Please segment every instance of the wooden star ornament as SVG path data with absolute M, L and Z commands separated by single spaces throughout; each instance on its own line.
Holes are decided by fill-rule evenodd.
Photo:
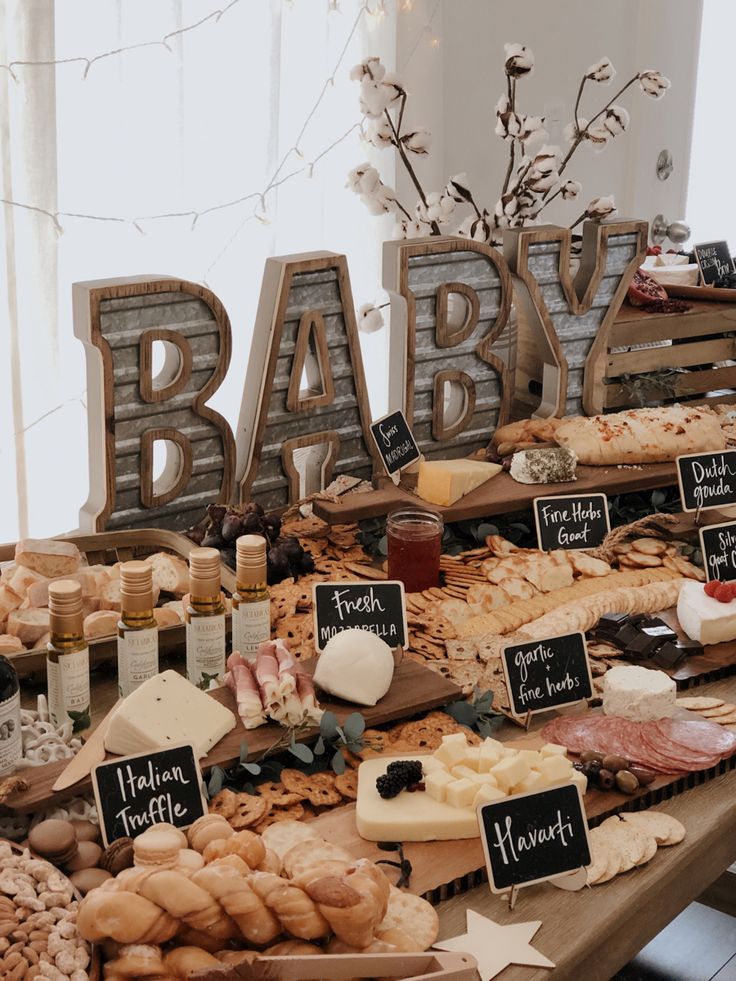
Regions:
M 502 926 L 470 909 L 466 911 L 466 933 L 433 945 L 437 949 L 456 952 L 465 952 L 474 956 L 478 963 L 477 971 L 482 981 L 489 981 L 511 964 L 525 966 L 554 968 L 555 964 L 531 946 L 530 942 L 542 924 L 541 920 Z

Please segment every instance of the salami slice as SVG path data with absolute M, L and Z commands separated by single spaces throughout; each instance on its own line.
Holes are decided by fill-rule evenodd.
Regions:
M 665 738 L 691 754 L 722 759 L 732 755 L 736 752 L 736 734 L 724 729 L 717 724 L 706 720 L 687 720 L 663 719 L 656 723 L 657 728 Z
M 653 771 L 664 773 L 672 773 L 674 768 L 671 761 L 657 753 L 653 753 L 643 740 L 640 725 L 636 723 L 629 723 L 621 728 L 620 737 L 623 748 L 622 755 L 632 763 Z
M 664 772 L 675 773 L 706 768 L 712 764 L 708 758 L 690 756 L 685 758 L 680 753 L 678 747 L 662 737 L 661 733 L 656 728 L 656 722 L 639 723 L 639 735 L 644 753 L 647 757 L 650 765 L 655 766 Z
M 569 717 L 558 717 L 546 725 L 542 731 L 542 737 L 546 740 L 563 745 L 571 752 L 578 753 L 590 748 L 591 732 L 595 729 L 596 716 L 571 716 Z

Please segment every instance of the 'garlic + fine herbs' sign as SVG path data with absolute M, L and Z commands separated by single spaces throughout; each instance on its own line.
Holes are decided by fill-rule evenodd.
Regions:
M 321 583 L 313 585 L 313 603 L 315 623 L 314 643 L 316 651 L 321 652 L 328 641 L 339 632 L 350 628 L 370 630 L 393 648 L 406 645 L 407 631 L 403 582 L 397 581 L 384 581 L 368 583 Z
M 577 632 L 546 639 L 507 646 L 502 650 L 501 659 L 513 715 L 522 716 L 564 706 L 592 696 L 592 678 L 584 635 Z
M 92 769 L 92 780 L 103 840 L 106 848 L 112 841 L 122 837 L 134 837 L 155 824 L 165 822 L 183 829 L 208 812 L 202 791 L 202 777 L 193 746 L 186 744 L 156 752 L 116 758 L 99 764 Z
M 513 887 L 532 885 L 588 866 L 591 862 L 587 826 L 581 793 L 577 785 L 567 784 L 542 791 L 516 795 L 479 806 L 478 819 L 491 890 L 495 893 L 505 892 Z
M 683 512 L 689 512 L 716 508 L 736 504 L 736 450 L 725 450 L 717 452 L 693 454 L 678 456 L 676 460 Z
M 599 546 L 610 531 L 607 497 L 602 492 L 585 495 L 568 495 L 537 497 L 533 501 L 538 543 L 540 549 L 546 551 L 558 549 L 591 549 Z

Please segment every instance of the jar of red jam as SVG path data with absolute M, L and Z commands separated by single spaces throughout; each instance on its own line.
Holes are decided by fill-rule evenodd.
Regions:
M 392 512 L 387 518 L 388 557 L 388 579 L 402 581 L 406 592 L 419 592 L 439 585 L 440 558 L 443 529 L 443 519 L 437 514 L 417 507 L 408 507 Z

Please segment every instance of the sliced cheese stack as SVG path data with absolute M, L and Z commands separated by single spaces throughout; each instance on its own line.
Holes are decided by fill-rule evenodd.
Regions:
M 123 755 L 155 751 L 184 743 L 192 743 L 199 757 L 205 756 L 214 745 L 236 726 L 236 719 L 232 712 L 173 670 L 168 670 L 149 679 L 127 697 L 112 716 L 105 739 L 105 749 L 112 753 Z
M 420 461 L 417 489 L 418 496 L 430 503 L 443 506 L 449 506 L 503 470 L 500 465 L 476 460 L 460 459 L 447 461 L 425 460 Z
M 421 841 L 471 838 L 479 835 L 476 808 L 514 794 L 543 790 L 556 784 L 571 783 L 579 785 L 583 795 L 587 787 L 587 777 L 574 769 L 563 745 L 545 744 L 539 751 L 512 749 L 489 737 L 479 746 L 471 746 L 462 732 L 443 737 L 441 746 L 430 756 L 418 756 L 423 768 L 425 791 L 403 792 L 391 799 L 382 799 L 376 788 L 376 779 L 384 773 L 394 758 L 373 758 L 360 765 L 356 811 L 356 823 L 359 834 L 365 839 L 375 841 Z

